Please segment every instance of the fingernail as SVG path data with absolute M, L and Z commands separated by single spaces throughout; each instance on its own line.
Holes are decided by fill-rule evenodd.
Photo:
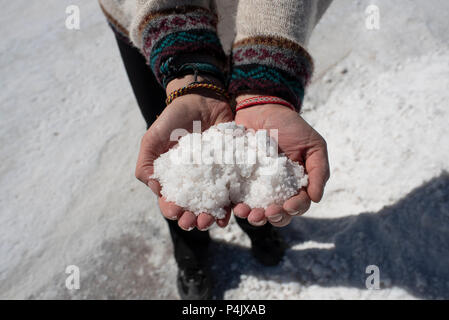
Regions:
M 287 209 L 286 211 L 288 214 L 294 216 L 292 215 L 296 215 L 300 213 L 299 212 L 298 210 L 289 209 L 291 210 Z
M 282 216 L 281 214 L 277 214 L 277 215 L 270 216 L 269 219 L 270 221 L 274 222 L 278 222 L 282 220 Z
M 267 222 L 264 220 L 263 220 L 256 222 L 252 222 L 253 225 L 257 226 L 261 226 L 265 224 Z

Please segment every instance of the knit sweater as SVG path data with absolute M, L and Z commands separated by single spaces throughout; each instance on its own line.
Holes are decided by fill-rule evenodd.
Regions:
M 256 92 L 280 97 L 292 103 L 299 110 L 301 106 L 305 88 L 313 73 L 313 61 L 305 48 L 313 29 L 332 0 L 190 0 L 99 0 L 101 8 L 113 29 L 119 34 L 127 39 L 142 52 L 159 82 L 164 86 L 174 69 L 178 71 L 186 64 L 196 63 L 212 73 L 227 72 L 227 81 L 229 94 L 236 95 L 247 92 Z

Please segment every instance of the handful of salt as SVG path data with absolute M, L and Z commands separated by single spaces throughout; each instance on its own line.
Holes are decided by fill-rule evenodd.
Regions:
M 176 146 L 160 156 L 154 163 L 154 173 L 152 177 L 161 183 L 161 193 L 166 199 L 198 215 L 203 212 L 208 213 L 219 219 L 224 218 L 226 211 L 222 208 L 242 202 L 253 208 L 266 208 L 271 204 L 281 204 L 290 197 L 298 193 L 300 188 L 307 185 L 308 178 L 301 165 L 287 158 L 285 154 L 279 154 L 276 140 L 271 137 L 266 130 L 255 131 L 246 129 L 232 122 L 217 124 L 202 133 L 188 134 L 180 138 Z

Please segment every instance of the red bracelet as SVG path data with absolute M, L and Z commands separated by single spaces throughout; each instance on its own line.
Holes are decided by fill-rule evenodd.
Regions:
M 295 111 L 294 105 L 285 100 L 278 97 L 272 96 L 256 96 L 254 97 L 248 98 L 241 101 L 236 105 L 236 112 L 240 110 L 251 106 L 265 104 L 278 104 L 283 105 L 290 108 L 291 110 Z

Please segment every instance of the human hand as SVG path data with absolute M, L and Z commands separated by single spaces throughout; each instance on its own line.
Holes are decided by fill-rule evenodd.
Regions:
M 273 226 L 281 227 L 289 224 L 293 216 L 303 214 L 309 209 L 311 201 L 319 202 L 323 194 L 325 185 L 330 175 L 326 143 L 324 139 L 296 112 L 282 105 L 270 104 L 264 104 L 250 107 L 239 110 L 235 117 L 236 124 L 243 125 L 247 128 L 251 128 L 255 130 L 264 129 L 268 130 L 273 129 L 278 129 L 278 146 L 281 152 L 285 153 L 290 159 L 299 163 L 305 167 L 309 179 L 307 188 L 298 190 L 298 194 L 285 201 L 282 206 L 274 204 L 269 206 L 266 210 L 259 208 L 251 208 L 243 203 L 237 204 L 233 210 L 235 215 L 242 218 L 247 218 L 250 223 L 259 227 L 269 221 Z M 236 99 L 239 101 L 255 95 L 242 95 Z
M 233 115 L 228 103 L 223 101 L 212 95 L 207 91 L 198 91 L 198 93 L 184 95 L 177 98 L 166 107 L 142 138 L 135 174 L 138 179 L 150 187 L 158 197 L 159 206 L 164 217 L 173 220 L 178 220 L 178 225 L 185 230 L 190 230 L 195 227 L 201 230 L 207 229 L 214 223 L 215 218 L 207 213 L 202 213 L 197 216 L 191 212 L 184 209 L 171 202 L 167 202 L 165 198 L 160 194 L 161 186 L 157 180 L 148 178 L 153 174 L 153 163 L 160 155 L 166 152 L 175 145 L 178 141 L 170 141 L 170 136 L 175 129 L 185 129 L 191 133 L 193 129 L 193 121 L 201 121 L 201 130 L 203 131 L 216 124 L 223 122 L 233 121 Z M 181 79 L 172 80 L 167 86 L 167 94 L 194 81 L 193 76 L 189 75 Z M 217 225 L 224 227 L 228 224 L 230 216 L 230 207 L 225 217 L 216 221 Z M 198 81 L 203 81 L 200 77 Z

